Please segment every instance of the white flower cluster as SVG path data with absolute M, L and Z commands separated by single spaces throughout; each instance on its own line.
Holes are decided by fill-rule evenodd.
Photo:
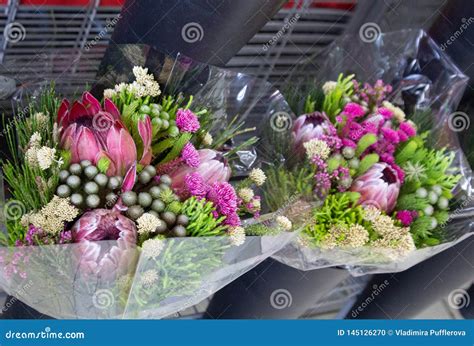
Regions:
M 358 224 L 354 224 L 349 227 L 337 225 L 332 226 L 327 235 L 326 235 L 321 243 L 321 247 L 325 249 L 332 249 L 336 247 L 349 248 L 356 248 L 364 246 L 369 240 L 369 234 L 367 230 L 362 226 Z
M 148 288 L 154 285 L 158 280 L 158 273 L 157 271 L 153 269 L 149 269 L 142 273 L 141 276 L 140 281 L 143 286 Z
M 255 168 L 249 173 L 249 177 L 251 181 L 252 181 L 258 186 L 260 186 L 264 184 L 266 180 L 266 176 L 262 169 L 258 169 L 260 168 Z
M 337 85 L 337 82 L 333 81 L 327 81 L 322 87 L 323 92 L 325 96 L 326 96 L 333 92 L 335 89 Z
M 228 236 L 229 234 L 231 244 L 235 246 L 239 246 L 243 244 L 244 244 L 246 236 L 245 234 L 245 230 L 244 228 L 239 226 L 234 226 L 236 227 L 230 227 L 228 230 Z
M 163 240 L 155 238 L 156 239 L 149 239 L 145 241 L 142 245 L 142 252 L 144 257 L 148 259 L 156 259 L 161 253 L 164 247 L 164 244 Z
M 42 171 L 49 169 L 55 162 L 61 165 L 63 160 L 56 158 L 56 149 L 45 146 L 41 146 L 41 135 L 36 131 L 31 137 L 29 142 L 29 146 L 25 154 L 26 160 L 30 166 L 35 167 L 40 167 Z
M 157 217 L 152 214 L 148 213 L 145 213 L 136 220 L 137 224 L 137 229 L 139 234 L 146 234 L 154 232 L 159 225 L 160 225 L 160 221 Z
M 290 231 L 292 228 L 292 222 L 286 217 L 281 215 L 276 218 L 276 221 L 279 227 L 286 231 Z
M 115 86 L 114 89 L 108 89 L 104 90 L 104 98 L 112 98 L 118 93 L 125 91 L 127 91 L 135 96 L 139 98 L 148 96 L 153 97 L 159 96 L 161 92 L 159 84 L 154 79 L 153 74 L 148 74 L 148 68 L 144 68 L 139 66 L 133 66 L 133 73 L 135 77 L 135 81 L 129 84 L 121 83 Z
M 313 139 L 303 143 L 303 145 L 306 151 L 307 157 L 310 159 L 317 156 L 324 160 L 326 160 L 329 156 L 331 152 L 330 148 L 325 141 L 317 139 Z
M 254 195 L 254 191 L 250 188 L 245 187 L 238 190 L 238 195 L 243 201 L 247 203 L 251 201 L 253 199 Z

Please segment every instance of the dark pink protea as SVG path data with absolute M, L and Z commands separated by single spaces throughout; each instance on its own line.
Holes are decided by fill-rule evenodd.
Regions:
M 71 162 L 76 163 L 82 160 L 88 160 L 96 164 L 103 158 L 107 158 L 110 163 L 107 173 L 109 176 L 116 175 L 123 175 L 137 161 L 137 151 L 135 143 L 132 137 L 121 121 L 119 110 L 111 100 L 105 98 L 103 110 L 99 101 L 88 92 L 84 92 L 81 101 L 75 101 L 71 107 L 67 100 L 63 100 L 58 111 L 57 123 L 62 127 L 60 142 L 62 148 L 71 151 Z M 138 122 L 138 130 L 143 142 L 143 153 L 140 164 L 145 165 L 149 164 L 151 160 L 151 122 L 148 116 Z
M 136 227 L 134 222 L 113 209 L 97 209 L 84 213 L 73 226 L 71 230 L 73 240 L 77 245 L 77 250 L 76 254 L 84 273 L 107 275 L 113 277 L 121 265 L 126 259 L 124 255 L 129 254 L 134 252 L 136 244 L 137 232 Z M 102 241 L 117 241 L 112 243 Z
M 335 129 L 333 125 L 324 113 L 318 112 L 307 114 L 299 116 L 294 122 L 292 130 L 292 141 L 294 150 L 298 155 L 303 156 L 305 155 L 304 143 L 312 139 L 318 139 L 325 135 L 332 135 Z
M 372 205 L 384 211 L 388 214 L 392 212 L 396 204 L 401 184 L 396 171 L 389 165 L 383 162 L 374 164 L 368 171 L 356 179 L 349 190 L 362 194 L 358 202 L 358 203 L 364 205 Z
M 197 172 L 209 186 L 218 182 L 227 182 L 230 178 L 231 174 L 231 170 L 222 154 L 216 151 L 209 149 L 202 149 L 197 150 L 199 157 L 199 165 L 196 167 L 191 167 L 185 164 L 182 164 L 172 171 L 168 173 L 172 179 L 172 188 L 179 194 L 183 193 L 185 186 L 185 177 L 190 174 Z

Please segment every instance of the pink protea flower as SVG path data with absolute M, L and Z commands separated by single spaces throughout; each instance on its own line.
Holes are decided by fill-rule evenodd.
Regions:
M 75 250 L 75 254 L 80 263 L 83 273 L 87 274 L 100 275 L 109 278 L 114 278 L 121 264 L 126 264 L 130 258 L 129 256 L 134 253 L 137 237 L 137 230 L 134 222 L 113 209 L 97 209 L 84 213 L 73 226 L 71 230 L 73 242 L 78 243 Z M 117 241 L 112 244 L 103 241 Z
M 199 166 L 200 162 L 199 154 L 195 148 L 192 143 L 188 142 L 183 148 L 181 152 L 181 157 L 184 161 L 189 167 L 195 168 Z
M 305 154 L 304 143 L 312 139 L 320 139 L 324 135 L 333 135 L 335 132 L 335 128 L 324 113 L 316 112 L 299 116 L 295 121 L 292 128 L 292 145 L 295 152 L 302 158 Z
M 230 178 L 231 174 L 231 170 L 222 154 L 214 150 L 208 149 L 200 149 L 198 151 L 200 163 L 198 167 L 190 167 L 184 164 L 179 165 L 172 170 L 167 172 L 172 179 L 172 188 L 180 195 L 186 194 L 184 180 L 187 175 L 196 172 L 200 175 L 207 184 L 211 185 L 217 182 L 227 182 Z
M 373 205 L 389 214 L 392 212 L 396 204 L 400 189 L 401 184 L 396 171 L 389 165 L 385 163 L 376 163 L 365 173 L 356 179 L 351 186 L 350 191 L 359 192 L 361 196 L 358 203 L 364 205 Z
M 184 109 L 179 109 L 176 114 L 176 125 L 182 133 L 183 132 L 187 132 L 194 133 L 199 130 L 200 126 L 200 124 L 198 118 L 191 110 L 187 109 L 183 110 Z
M 120 119 L 120 112 L 112 101 L 105 99 L 103 110 L 98 100 L 88 92 L 84 92 L 81 101 L 75 101 L 72 106 L 64 99 L 58 110 L 57 122 L 62 128 L 60 140 L 61 148 L 71 151 L 71 163 L 77 163 L 85 159 L 97 164 L 101 158 L 107 158 L 110 163 L 107 173 L 109 176 L 116 175 L 123 175 L 137 161 L 137 150 L 134 140 L 123 124 Z M 138 129 L 144 145 L 143 154 L 140 164 L 145 165 L 151 161 L 151 123 L 148 116 L 138 122 Z

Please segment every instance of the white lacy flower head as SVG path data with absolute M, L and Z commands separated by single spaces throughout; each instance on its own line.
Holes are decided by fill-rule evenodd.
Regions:
M 292 222 L 286 217 L 281 215 L 276 218 L 276 221 L 279 227 L 286 231 L 290 231 L 292 228 Z
M 162 251 L 165 245 L 163 240 L 156 238 L 154 239 L 149 239 L 145 241 L 142 245 L 142 252 L 144 257 L 148 259 L 154 259 L 158 258 Z
M 337 82 L 333 81 L 327 81 L 322 87 L 322 88 L 324 95 L 327 95 L 334 91 L 335 87 L 336 89 Z
M 208 146 L 212 145 L 213 141 L 213 139 L 212 135 L 208 132 L 204 135 L 203 140 L 203 145 Z
M 249 178 L 258 186 L 259 186 L 263 185 L 266 179 L 266 176 L 262 169 L 256 168 L 254 168 L 249 174 Z
M 244 244 L 246 236 L 245 234 L 245 230 L 243 227 L 239 226 L 233 226 L 235 227 L 230 227 L 228 230 L 228 236 L 229 234 L 231 244 L 235 246 L 239 246 L 243 244 Z
M 136 220 L 138 233 L 143 234 L 153 233 L 160 224 L 160 220 L 154 215 L 149 213 L 145 213 Z
M 37 167 L 38 165 L 38 161 L 37 156 L 38 148 L 33 146 L 26 150 L 25 157 L 26 161 L 30 167 Z
M 393 113 L 393 117 L 400 123 L 404 121 L 406 117 L 406 116 L 402 109 L 394 105 L 390 102 L 389 101 L 385 101 L 382 103 L 383 107 L 384 107 L 388 109 Z
M 38 166 L 43 170 L 49 169 L 56 160 L 55 157 L 56 153 L 56 149 L 44 146 L 39 149 L 36 151 Z
M 312 139 L 302 144 L 304 147 L 306 151 L 307 157 L 310 159 L 317 156 L 324 160 L 326 160 L 329 156 L 331 152 L 330 148 L 325 141 L 317 139 Z
M 118 93 L 113 89 L 105 89 L 103 94 L 104 98 L 108 98 L 111 99 Z
M 149 74 L 148 73 L 148 68 L 146 68 L 139 66 L 134 66 L 132 70 L 133 73 L 137 82 L 141 84 L 145 84 L 147 80 L 148 81 L 153 80 L 153 75 Z
M 129 84 L 128 85 L 127 90 L 136 97 L 139 98 L 146 96 L 146 93 L 145 86 L 135 81 L 133 83 Z
M 154 269 L 149 269 L 142 273 L 141 276 L 140 281 L 143 286 L 148 287 L 149 287 L 157 283 L 158 279 L 158 272 Z
M 247 203 L 251 201 L 254 196 L 254 191 L 250 188 L 246 188 L 246 187 L 238 190 L 238 195 L 243 201 Z
M 79 213 L 79 210 L 71 204 L 69 198 L 61 198 L 54 195 L 53 199 L 38 212 L 34 213 L 29 216 L 29 222 L 35 226 L 53 235 L 57 234 L 64 229 L 65 223 L 73 221 Z
M 116 93 L 120 93 L 124 91 L 128 90 L 128 85 L 129 84 L 121 82 L 123 83 L 121 83 L 117 85 L 115 85 L 114 89 Z
M 41 146 L 41 142 L 42 138 L 40 133 L 38 132 L 34 132 L 29 141 L 29 147 L 33 147 L 37 148 Z

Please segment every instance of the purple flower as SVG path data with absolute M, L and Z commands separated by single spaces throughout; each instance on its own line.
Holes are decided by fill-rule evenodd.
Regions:
M 399 129 L 405 133 L 408 137 L 412 137 L 416 135 L 416 129 L 413 128 L 410 124 L 411 123 L 406 122 L 402 122 L 399 127 Z
M 400 140 L 398 133 L 395 130 L 385 127 L 381 129 L 381 132 L 384 138 L 388 141 L 392 143 L 397 144 L 401 141 Z
M 347 117 L 348 119 L 352 120 L 352 119 L 360 117 L 364 115 L 366 111 L 365 110 L 362 106 L 356 103 L 351 102 L 347 104 L 346 104 L 343 110 L 343 112 Z
M 413 221 L 414 221 L 414 217 L 415 217 L 412 211 L 406 210 L 402 210 L 397 212 L 396 217 L 402 224 L 402 225 L 406 227 L 410 226 Z
M 299 116 L 294 122 L 292 130 L 292 142 L 293 150 L 302 158 L 305 154 L 304 143 L 312 139 L 320 139 L 324 135 L 334 135 L 336 131 L 333 125 L 324 113 L 316 112 L 313 113 Z
M 184 181 L 185 187 L 191 196 L 194 196 L 200 199 L 205 197 L 209 191 L 209 187 L 198 172 L 194 172 L 189 174 L 185 176 Z
M 355 192 L 359 192 L 361 196 L 358 203 L 364 205 L 373 205 L 382 210 L 388 213 L 392 212 L 396 204 L 400 189 L 401 183 L 396 170 L 391 166 L 385 163 L 376 163 L 365 173 L 357 178 L 353 183 L 350 190 Z
M 378 114 L 379 114 L 383 116 L 385 120 L 388 120 L 392 118 L 393 114 L 389 109 L 384 107 L 381 107 L 377 109 Z
M 200 165 L 200 161 L 199 154 L 193 145 L 189 142 L 187 143 L 186 143 L 181 152 L 181 157 L 184 161 L 189 167 L 196 168 Z
M 194 133 L 199 130 L 200 126 L 200 125 L 199 121 L 197 117 L 191 110 L 187 109 L 183 110 L 184 109 L 180 109 L 177 111 L 176 118 L 176 124 L 180 131 L 183 132 L 187 132 Z
M 226 182 L 220 183 L 217 182 L 212 185 L 207 197 L 208 200 L 212 201 L 216 209 L 219 214 L 228 216 L 232 214 L 236 213 L 238 205 L 238 200 L 234 188 L 230 184 Z

